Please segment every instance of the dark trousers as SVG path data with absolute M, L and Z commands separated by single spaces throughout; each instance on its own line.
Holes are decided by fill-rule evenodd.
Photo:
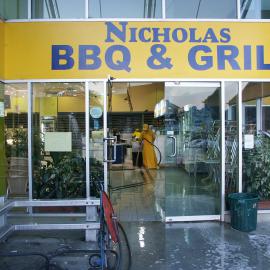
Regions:
M 132 152 L 132 156 L 133 166 L 135 166 L 142 167 L 143 163 L 142 154 L 142 152 Z M 137 165 L 136 163 L 137 161 Z

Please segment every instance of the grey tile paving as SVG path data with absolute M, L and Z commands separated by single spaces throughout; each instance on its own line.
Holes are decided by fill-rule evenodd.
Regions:
M 132 251 L 132 270 L 147 270 L 151 269 L 160 270 L 251 270 L 266 270 L 270 269 L 270 223 L 259 223 L 256 231 L 245 233 L 231 229 L 229 225 L 216 222 L 212 222 L 165 224 L 161 222 L 153 221 L 151 222 L 124 222 L 123 225 L 128 236 Z M 27 232 L 15 233 L 5 242 L 0 244 L 0 252 L 7 252 L 16 250 L 27 252 L 37 251 L 46 254 L 50 253 L 64 246 L 69 246 L 73 248 L 85 248 L 90 249 L 95 248 L 94 244 L 84 242 L 83 236 L 83 232 L 58 232 Z M 17 259 L 0 258 L 0 270 L 43 270 L 44 263 L 42 259 L 32 257 L 16 258 Z M 76 254 L 78 255 L 59 256 L 52 261 L 65 270 L 89 270 L 88 258 L 87 254 Z M 123 265 L 126 265 L 126 249 L 123 253 Z M 126 270 L 125 266 L 120 270 Z

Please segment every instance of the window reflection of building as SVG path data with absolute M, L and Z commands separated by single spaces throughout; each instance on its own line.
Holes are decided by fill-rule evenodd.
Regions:
M 270 17 L 270 4 L 269 0 L 241 0 L 241 18 L 246 19 L 269 19 Z

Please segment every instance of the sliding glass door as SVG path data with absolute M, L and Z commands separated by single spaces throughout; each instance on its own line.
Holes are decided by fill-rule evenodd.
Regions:
M 166 221 L 194 220 L 199 216 L 210 216 L 206 219 L 220 215 L 221 154 L 221 118 L 220 107 L 221 87 L 219 82 L 169 82 L 165 84 L 165 97 L 161 111 L 164 115 L 166 142 L 166 147 L 167 151 L 165 159 L 165 205 Z

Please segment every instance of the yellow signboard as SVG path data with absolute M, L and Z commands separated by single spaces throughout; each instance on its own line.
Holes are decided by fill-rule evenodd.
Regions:
M 0 79 L 3 79 L 4 77 L 4 21 L 3 23 L 0 19 Z
M 5 79 L 9 80 L 14 79 L 90 79 L 105 78 L 109 75 L 119 79 L 130 78 L 146 79 L 157 78 L 163 79 L 176 78 L 182 79 L 233 78 L 270 78 L 270 23 L 229 22 L 149 22 L 47 22 L 5 23 L 5 60 Z

